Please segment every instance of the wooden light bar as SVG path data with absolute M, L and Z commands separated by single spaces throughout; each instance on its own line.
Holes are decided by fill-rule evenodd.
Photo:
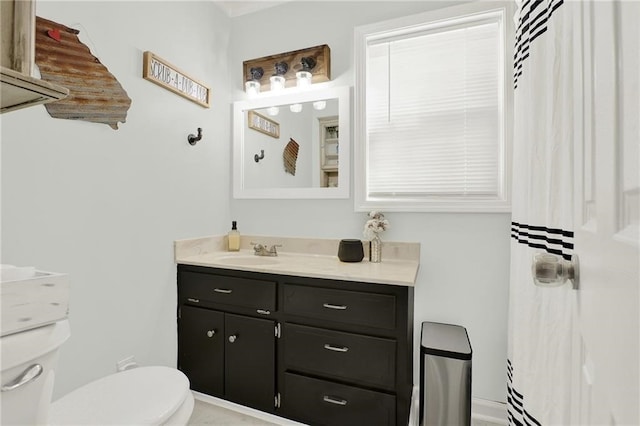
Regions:
M 275 69 L 275 63 L 285 62 L 289 68 L 283 76 L 286 80 L 285 87 L 296 87 L 296 72 L 303 71 L 302 58 L 313 58 L 315 65 L 311 70 L 307 70 L 312 74 L 312 83 L 324 82 L 331 80 L 330 69 L 330 48 L 327 44 L 313 47 L 255 59 L 249 60 L 243 62 L 243 85 L 248 81 L 252 81 L 252 74 L 251 69 L 263 68 L 263 75 L 259 80 L 262 92 L 271 90 L 270 77 L 276 74 Z

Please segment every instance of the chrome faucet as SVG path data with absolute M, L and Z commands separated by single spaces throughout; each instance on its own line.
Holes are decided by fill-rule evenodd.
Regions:
M 282 245 L 272 245 L 268 250 L 265 245 L 257 243 L 251 242 L 251 243 L 254 247 L 254 254 L 257 256 L 271 256 L 273 257 L 278 255 L 277 252 L 276 248 L 278 247 L 282 247 Z

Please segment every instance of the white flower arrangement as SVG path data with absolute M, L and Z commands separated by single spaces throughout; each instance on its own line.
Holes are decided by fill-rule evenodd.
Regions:
M 364 234 L 366 238 L 370 240 L 376 237 L 379 237 L 379 234 L 390 228 L 390 225 L 388 220 L 384 218 L 384 214 L 380 212 L 376 211 L 372 211 L 368 214 L 369 218 L 366 222 L 364 228 Z

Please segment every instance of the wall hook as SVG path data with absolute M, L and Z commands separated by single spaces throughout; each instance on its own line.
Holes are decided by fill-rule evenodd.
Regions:
M 197 136 L 193 134 L 189 134 L 188 137 L 188 142 L 190 145 L 194 145 L 199 141 L 202 139 L 202 128 L 197 128 Z
M 257 164 L 260 160 L 264 159 L 264 150 L 261 150 L 261 151 L 260 155 L 256 154 L 254 155 L 254 159 Z

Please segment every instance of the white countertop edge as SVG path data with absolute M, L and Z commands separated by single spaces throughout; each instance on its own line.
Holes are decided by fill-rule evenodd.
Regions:
M 281 246 L 277 252 L 299 253 L 305 255 L 316 255 L 337 256 L 340 239 L 335 239 L 267 236 L 263 235 L 247 235 L 241 234 L 240 250 L 252 250 L 252 243 L 258 243 L 268 246 L 276 244 Z M 227 251 L 227 235 L 176 240 L 174 244 L 174 254 L 176 259 L 199 254 L 222 251 Z M 412 242 L 397 242 L 383 240 L 383 261 L 392 260 L 420 261 L 420 243 Z M 364 241 L 365 258 L 368 258 L 368 243 Z
M 372 263 L 365 260 L 361 262 L 342 262 L 335 256 L 302 254 L 298 253 L 280 252 L 278 257 L 265 259 L 274 259 L 275 263 L 271 264 L 242 265 L 230 264 L 227 260 L 235 256 L 244 258 L 253 256 L 253 250 L 243 250 L 239 252 L 215 251 L 187 256 L 176 256 L 176 263 L 186 265 L 209 267 L 233 270 L 274 274 L 281 275 L 349 281 L 391 285 L 414 286 L 419 266 L 419 262 L 412 260 L 384 260 L 379 263 Z
M 337 257 L 339 239 L 264 236 L 256 235 L 241 235 L 240 252 L 227 252 L 227 235 L 178 240 L 174 242 L 174 258 L 176 263 L 180 264 L 293 276 L 297 276 L 407 286 L 414 286 L 419 267 L 420 243 L 392 242 L 383 241 L 382 263 L 371 263 L 366 260 L 359 262 L 341 262 Z M 252 243 L 258 243 L 268 246 L 275 244 L 281 245 L 275 262 L 267 261 L 263 264 L 233 264 L 230 260 L 230 256 L 250 257 L 254 256 Z M 368 245 L 364 242 L 365 259 L 368 259 Z M 260 261 L 261 257 L 256 257 L 256 262 Z

